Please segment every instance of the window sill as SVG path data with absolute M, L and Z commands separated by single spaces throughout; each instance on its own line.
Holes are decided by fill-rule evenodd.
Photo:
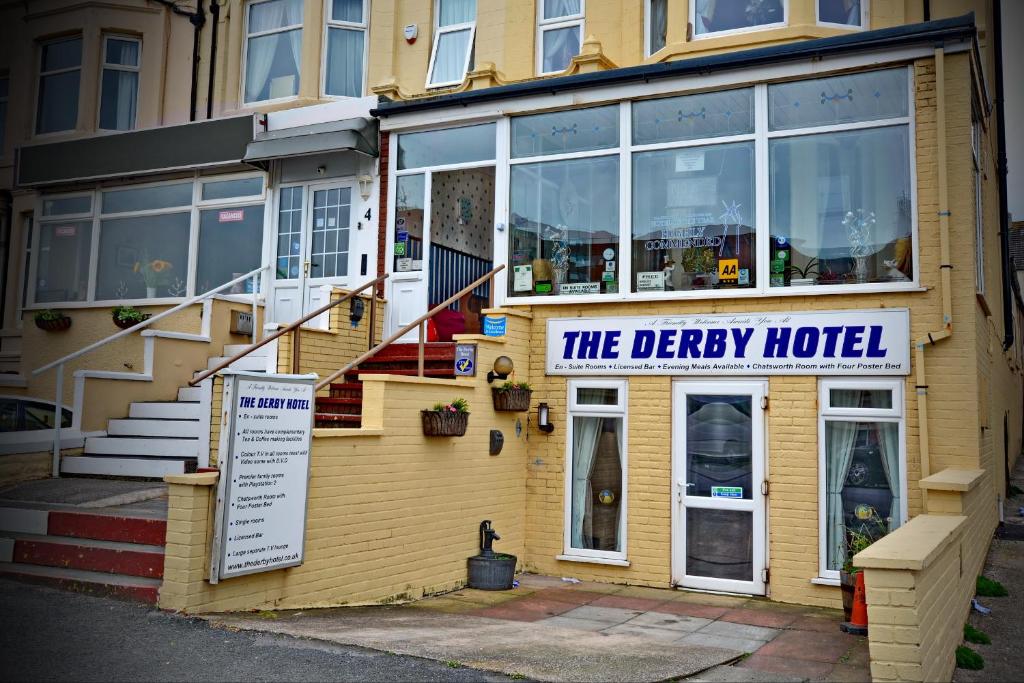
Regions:
M 627 560 L 605 558 L 586 557 L 560 554 L 555 557 L 555 560 L 582 563 L 597 564 L 624 567 L 629 567 L 631 563 Z
M 809 580 L 812 584 L 825 586 L 838 587 L 840 586 L 840 580 L 836 579 L 821 577 L 815 577 Z

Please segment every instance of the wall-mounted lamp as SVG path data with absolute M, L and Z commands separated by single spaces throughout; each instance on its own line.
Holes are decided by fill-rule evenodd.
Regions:
M 350 321 L 353 328 L 357 328 L 359 323 L 363 317 L 365 309 L 365 303 L 361 298 L 355 297 L 351 299 L 350 310 Z
M 508 356 L 500 356 L 495 359 L 493 366 L 493 370 L 488 372 L 487 377 L 488 383 L 492 383 L 495 379 L 506 379 L 514 370 L 513 362 Z
M 545 402 L 538 403 L 538 421 L 537 425 L 539 430 L 548 434 L 552 433 L 554 429 L 554 425 L 550 423 L 549 414 L 549 405 Z
M 368 200 L 371 194 L 373 183 L 373 177 L 369 175 L 361 175 L 356 178 L 359 185 L 359 190 L 361 198 L 365 201 Z

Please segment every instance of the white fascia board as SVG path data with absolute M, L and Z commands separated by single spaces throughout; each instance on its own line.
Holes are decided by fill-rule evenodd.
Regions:
M 273 131 L 354 118 L 370 118 L 370 110 L 377 105 L 377 97 L 372 95 L 359 98 L 345 98 L 321 104 L 295 108 L 274 112 L 267 113 L 267 131 Z

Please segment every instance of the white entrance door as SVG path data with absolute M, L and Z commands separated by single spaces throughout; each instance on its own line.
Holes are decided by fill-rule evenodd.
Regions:
M 313 185 L 284 187 L 279 190 L 277 224 L 276 271 L 274 294 L 274 317 L 276 322 L 289 323 L 327 303 L 333 287 L 347 285 L 349 281 L 351 231 L 354 219 L 352 203 L 355 192 L 353 184 L 335 182 Z M 310 326 L 326 329 L 328 316 L 324 314 L 310 321 Z
M 767 383 L 758 381 L 724 381 L 700 382 L 678 381 L 673 384 L 673 456 L 672 571 L 673 583 L 682 587 L 759 595 L 765 593 L 765 497 L 762 490 L 765 479 L 765 434 L 763 401 L 767 392 Z
M 388 313 L 387 334 L 392 333 L 413 322 L 427 311 L 429 294 L 430 214 L 427 199 L 430 195 L 431 174 L 423 172 L 396 177 L 394 226 L 387 241 L 388 255 Z M 399 341 L 412 342 L 417 341 L 418 333 L 414 328 Z

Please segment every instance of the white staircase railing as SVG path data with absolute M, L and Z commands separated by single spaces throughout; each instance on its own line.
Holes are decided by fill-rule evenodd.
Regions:
M 258 296 L 260 289 L 260 279 L 262 272 L 270 266 L 264 265 L 202 294 L 194 296 L 171 308 L 134 325 L 33 370 L 32 377 L 56 367 L 55 408 L 54 433 L 51 477 L 57 478 L 60 474 L 61 431 L 64 376 L 64 368 L 67 363 L 87 354 L 111 342 L 139 331 L 166 317 L 195 304 L 207 300 L 227 288 L 245 281 L 251 278 L 253 282 L 252 293 L 252 341 L 256 342 Z

